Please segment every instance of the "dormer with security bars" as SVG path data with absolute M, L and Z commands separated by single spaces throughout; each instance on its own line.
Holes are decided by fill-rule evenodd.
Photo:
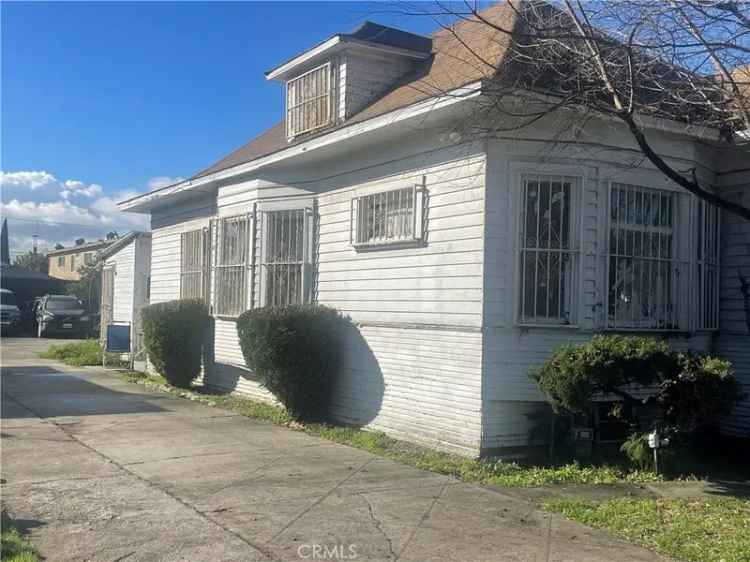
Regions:
M 336 35 L 266 73 L 266 79 L 284 81 L 286 92 L 286 135 L 289 142 L 344 123 L 351 117 L 361 111 L 395 86 L 400 79 L 411 71 L 418 62 L 431 57 L 432 41 L 428 38 L 366 21 L 352 33 Z

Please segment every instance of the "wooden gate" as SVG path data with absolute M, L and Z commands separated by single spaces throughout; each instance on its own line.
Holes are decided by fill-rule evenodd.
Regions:
M 114 289 L 115 267 L 109 267 L 102 270 L 101 300 L 100 315 L 100 338 L 101 342 L 106 342 L 107 326 L 112 323 L 113 319 Z

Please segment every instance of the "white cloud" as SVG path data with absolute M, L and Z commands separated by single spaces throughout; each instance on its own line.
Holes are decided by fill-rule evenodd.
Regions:
M 147 183 L 148 190 L 151 191 L 174 184 L 185 180 L 187 178 L 181 177 L 157 176 L 149 179 Z
M 0 172 L 0 216 L 8 218 L 11 250 L 13 256 L 32 249 L 35 237 L 40 252 L 52 249 L 58 242 L 69 247 L 77 237 L 92 241 L 105 237 L 108 232 L 115 230 L 122 234 L 131 230 L 149 230 L 149 216 L 120 212 L 116 205 L 118 201 L 138 195 L 138 190 L 106 191 L 101 185 L 94 183 L 89 184 L 75 179 L 60 180 L 46 171 L 32 171 Z
M 54 184 L 58 181 L 54 176 L 45 171 L 32 171 L 4 172 L 0 171 L 0 187 L 6 188 L 9 187 L 23 187 L 34 190 L 46 185 Z

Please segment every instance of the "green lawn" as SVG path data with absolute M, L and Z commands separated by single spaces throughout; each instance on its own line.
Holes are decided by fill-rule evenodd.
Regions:
M 75 366 L 98 365 L 102 365 L 102 352 L 101 347 L 98 341 L 94 339 L 90 339 L 80 342 L 74 342 L 50 346 L 48 350 L 39 354 L 42 358 L 58 360 L 68 365 Z
M 554 500 L 543 505 L 546 510 L 560 513 L 569 518 L 593 527 L 607 530 L 616 535 L 662 553 L 690 562 L 750 562 L 750 501 L 737 499 L 643 499 L 619 498 L 598 503 L 575 500 Z
M 17 529 L 12 520 L 3 509 L 1 517 L 1 525 L 2 529 L 1 538 L 0 559 L 4 562 L 38 562 L 38 558 L 33 549 Z
M 229 410 L 249 417 L 265 420 L 278 425 L 288 425 L 312 435 L 367 451 L 418 468 L 456 477 L 467 482 L 503 486 L 533 486 L 551 484 L 608 484 L 620 482 L 651 482 L 660 480 L 659 475 L 649 471 L 627 470 L 614 466 L 586 466 L 575 463 L 552 467 L 525 466 L 515 463 L 488 459 L 478 460 L 443 452 L 394 439 L 380 432 L 320 424 L 294 424 L 284 409 L 235 395 L 227 395 L 183 390 L 172 387 L 161 377 L 139 373 L 128 373 L 120 375 L 123 380 L 145 384 L 153 388 Z

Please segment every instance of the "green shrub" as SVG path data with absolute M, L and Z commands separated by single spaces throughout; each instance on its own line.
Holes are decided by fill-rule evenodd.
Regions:
M 729 362 L 715 357 L 673 351 L 662 341 L 650 338 L 608 335 L 596 336 L 584 344 L 559 348 L 548 361 L 531 373 L 557 413 L 587 414 L 590 410 L 594 395 L 614 395 L 644 413 L 642 406 L 647 403 L 658 410 L 654 421 L 662 434 L 684 443 L 689 435 L 715 426 L 720 417 L 729 413 L 734 405 L 742 398 L 741 388 L 734 376 Z M 626 441 L 621 450 L 636 466 L 645 467 L 650 461 L 646 434 L 635 433 Z M 646 400 L 634 394 L 629 386 L 633 384 L 654 389 Z M 625 410 L 618 404 L 610 415 L 617 417 Z
M 712 426 L 721 416 L 729 414 L 734 404 L 743 398 L 742 387 L 734 376 L 731 364 L 727 361 L 714 357 L 689 354 L 677 354 L 679 370 L 676 375 L 662 381 L 658 399 L 663 411 L 664 421 L 677 431 L 690 432 Z
M 40 357 L 48 359 L 54 359 L 73 366 L 89 366 L 102 364 L 102 350 L 98 341 L 94 339 L 78 342 L 74 342 L 58 345 L 51 345 L 47 351 L 40 353 Z
M 247 365 L 260 379 L 261 384 L 271 392 L 286 408 L 290 415 L 296 419 L 313 420 L 323 419 L 328 412 L 333 377 L 338 369 L 340 358 L 342 329 L 347 322 L 336 310 L 322 306 L 306 305 L 287 307 L 269 307 L 247 311 L 238 318 L 237 327 L 241 349 Z
M 653 468 L 653 454 L 648 442 L 648 433 L 632 433 L 622 445 L 620 450 L 625 454 L 632 464 L 642 470 L 647 470 Z
M 548 398 L 555 412 L 583 413 L 587 411 L 593 394 L 600 393 L 621 395 L 623 386 L 632 383 L 646 386 L 660 382 L 673 375 L 677 368 L 676 358 L 665 342 L 650 338 L 613 335 L 599 335 L 579 346 L 568 345 L 560 348 L 540 367 L 530 374 Z
M 149 359 L 156 369 L 172 385 L 183 388 L 188 388 L 193 380 L 199 375 L 204 347 L 206 343 L 209 321 L 209 316 L 205 304 L 197 300 L 177 300 L 145 306 L 141 313 L 144 341 Z

